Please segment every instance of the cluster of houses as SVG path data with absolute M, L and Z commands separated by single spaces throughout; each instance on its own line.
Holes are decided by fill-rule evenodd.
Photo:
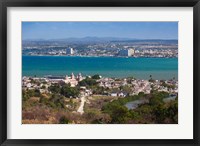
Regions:
M 22 88 L 25 89 L 34 90 L 32 89 L 37 89 L 41 92 L 39 93 L 50 93 L 49 89 L 47 88 L 54 84 L 70 84 L 71 87 L 74 87 L 78 85 L 78 82 L 83 81 L 81 80 L 86 79 L 79 73 L 75 78 L 75 74 L 74 76 L 73 72 L 69 78 L 67 75 L 65 77 L 59 76 L 46 76 L 42 78 L 36 77 L 28 77 L 24 76 L 22 79 Z M 80 96 L 88 96 L 92 94 L 92 90 L 91 89 L 87 89 L 85 86 L 81 86 L 80 89 Z
M 83 80 L 85 78 L 79 73 L 75 78 L 75 74 L 74 76 L 73 72 L 69 78 L 67 75 L 65 77 L 59 76 L 46 76 L 42 78 L 36 77 L 28 77 L 24 76 L 22 79 L 22 88 L 25 89 L 37 89 L 41 92 L 39 93 L 49 93 L 48 88 L 49 87 L 53 84 L 58 83 L 58 84 L 62 84 L 67 83 L 65 84 L 70 84 L 71 87 L 74 87 L 78 85 L 78 82 Z
M 145 92 L 143 93 L 148 94 L 150 93 L 152 89 L 160 91 L 164 91 L 169 93 L 172 94 L 178 94 L 178 81 L 176 80 L 166 80 L 162 81 L 158 80 L 154 80 L 153 82 L 148 80 L 132 79 L 125 79 L 127 78 L 121 79 L 105 78 L 101 78 L 97 80 L 99 86 L 109 90 L 108 96 L 121 97 L 125 97 L 128 95 L 136 95 L 140 93 L 141 92 Z M 51 93 L 48 89 L 51 85 L 57 83 L 59 84 L 70 83 L 71 87 L 74 87 L 78 85 L 78 81 L 79 82 L 86 78 L 82 76 L 80 73 L 76 76 L 72 73 L 70 77 L 67 76 L 63 77 L 47 76 L 43 78 L 39 78 L 33 77 L 35 78 L 27 77 L 23 77 L 22 80 L 22 88 L 25 89 L 37 89 L 42 93 Z M 85 86 L 81 86 L 80 89 L 80 96 L 89 96 L 93 94 L 91 89 L 86 88 Z M 126 86 L 130 89 L 129 93 L 120 88 L 124 86 Z M 167 86 L 162 86 L 164 82 Z M 113 89 L 118 89 L 115 91 L 111 90 Z M 174 87 L 172 88 L 168 88 L 172 86 Z
M 32 89 L 37 89 L 41 92 L 39 93 L 49 93 L 48 88 L 50 85 L 51 87 L 51 82 L 47 82 L 49 81 L 45 78 L 35 78 L 37 77 L 33 78 L 24 76 L 22 79 L 22 88 L 25 89 L 34 90 Z
M 178 92 L 178 81 L 174 80 L 164 80 L 166 81 L 154 80 L 153 82 L 148 80 L 132 79 L 128 82 L 126 78 L 124 79 L 115 79 L 117 80 L 110 78 L 102 78 L 98 80 L 99 84 L 99 86 L 106 88 L 113 89 L 119 89 L 118 91 L 112 92 L 111 91 L 110 96 L 114 96 L 125 97 L 128 93 L 124 92 L 126 91 L 121 91 L 120 88 L 122 86 L 127 86 L 131 89 L 131 93 L 128 94 L 131 95 L 137 95 L 141 92 L 145 92 L 143 93 L 148 94 L 150 93 L 152 89 L 160 91 L 164 91 L 169 93 L 172 94 L 177 94 Z M 174 88 L 169 88 L 168 86 L 174 86 Z M 163 81 L 167 86 L 163 86 Z

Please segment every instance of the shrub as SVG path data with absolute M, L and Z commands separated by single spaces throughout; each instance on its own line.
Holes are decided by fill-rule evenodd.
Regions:
M 60 92 L 63 96 L 68 97 L 77 97 L 79 94 L 79 90 L 75 87 L 70 87 L 70 85 L 65 85 L 61 88 L 61 92 Z
M 79 85 L 82 86 L 93 86 L 98 84 L 95 79 L 89 78 L 87 76 L 87 78 L 79 82 Z
M 60 93 L 61 89 L 59 85 L 57 84 L 53 84 L 55 85 L 52 85 L 48 88 L 50 92 L 51 91 L 53 93 Z
M 97 73 L 96 75 L 94 75 L 90 78 L 95 79 L 100 79 L 100 77 Z
M 62 116 L 59 121 L 59 124 L 69 124 L 70 121 L 68 120 L 69 119 L 64 116 Z

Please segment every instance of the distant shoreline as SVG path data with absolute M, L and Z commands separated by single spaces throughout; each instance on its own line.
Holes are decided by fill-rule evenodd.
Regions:
M 142 79 L 131 76 L 133 77 L 130 76 L 124 77 L 108 77 L 99 75 L 100 77 L 106 79 L 104 78 L 113 79 L 121 79 L 119 80 L 126 79 L 130 79 L 131 78 L 135 80 L 142 80 L 146 81 L 150 80 L 150 78 L 148 79 Z M 22 78 L 26 77 L 31 78 L 41 78 L 39 79 L 46 78 L 47 79 L 49 77 L 57 77 L 65 79 L 66 75 L 44 75 L 43 77 L 41 76 L 28 76 L 24 75 L 23 77 L 22 75 Z M 172 76 L 171 80 L 170 78 L 168 79 L 158 79 L 154 78 L 156 79 L 152 78 L 152 79 L 156 81 L 156 80 L 160 81 L 163 80 L 168 81 L 173 80 L 177 81 L 179 80 L 175 78 L 174 80 Z M 97 75 L 99 74 L 95 74 L 91 75 L 87 75 L 83 77 L 87 77 L 91 78 L 91 76 Z M 67 75 L 70 76 L 70 74 Z
M 37 57 L 103 57 L 101 58 L 105 57 L 118 58 L 179 58 L 177 57 L 144 57 L 146 56 L 141 57 L 127 56 L 128 57 L 124 56 L 73 56 L 59 55 L 22 55 L 22 57 L 30 57 L 28 56 Z

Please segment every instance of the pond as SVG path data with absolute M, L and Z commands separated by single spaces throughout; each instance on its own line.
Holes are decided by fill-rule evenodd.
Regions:
M 141 104 L 147 103 L 150 102 L 146 99 L 139 99 L 141 100 L 137 100 L 126 103 L 125 106 L 130 110 L 131 109 L 135 109 Z
M 169 102 L 175 100 L 177 96 L 176 95 L 172 95 L 168 97 L 163 99 L 164 102 Z
M 132 101 L 125 104 L 125 105 L 129 110 L 132 109 L 136 109 L 139 105 L 144 104 L 149 102 L 149 100 L 147 99 L 141 99 L 133 101 Z M 169 102 L 175 100 L 177 96 L 175 95 L 171 95 L 168 97 L 163 99 L 164 102 Z

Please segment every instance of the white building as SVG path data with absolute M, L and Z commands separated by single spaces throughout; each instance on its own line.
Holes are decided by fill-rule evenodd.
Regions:
M 74 53 L 74 49 L 72 48 L 67 48 L 66 51 L 66 55 L 73 55 Z
M 117 93 L 114 92 L 110 94 L 110 96 L 115 97 L 117 97 Z
M 70 83 L 71 87 L 75 87 L 78 83 L 78 82 L 83 80 L 83 78 L 81 74 L 79 73 L 77 77 L 77 79 L 73 73 L 72 72 L 71 77 L 68 77 L 66 74 L 65 81 L 63 82 L 68 83 Z
M 119 51 L 119 56 L 128 56 L 126 57 L 130 56 L 133 56 L 135 52 L 135 50 L 133 49 L 123 49 Z

